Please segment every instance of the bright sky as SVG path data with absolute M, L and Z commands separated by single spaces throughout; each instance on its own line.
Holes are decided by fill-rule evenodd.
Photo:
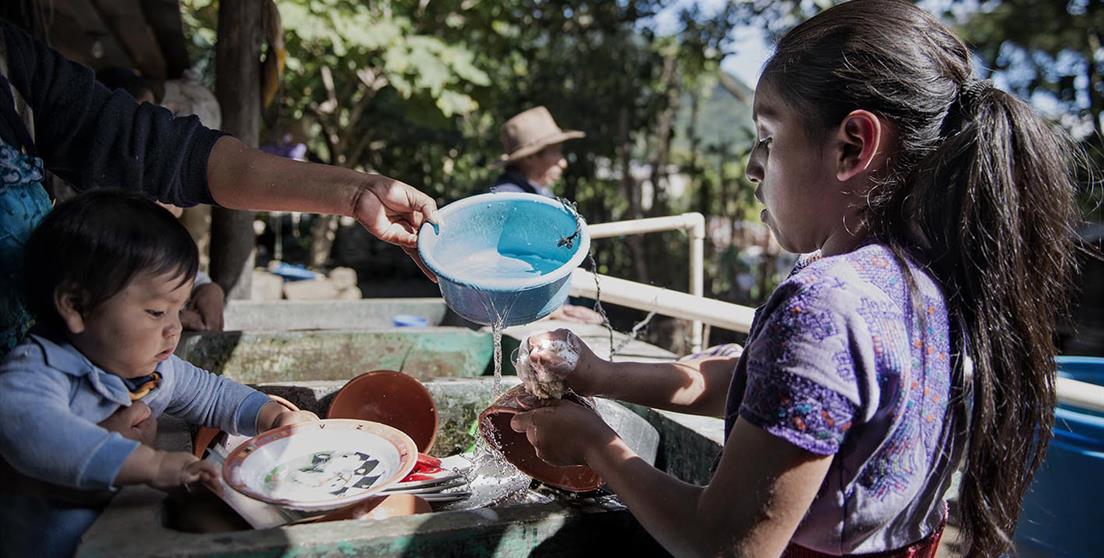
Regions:
M 762 31 L 756 28 L 738 28 L 733 31 L 734 43 L 732 47 L 736 54 L 730 55 L 722 62 L 722 68 L 738 78 L 751 88 L 756 85 L 761 68 L 771 53 L 773 46 L 766 43 Z M 682 7 L 696 4 L 700 6 L 706 14 L 713 13 L 723 6 L 727 0 L 676 0 L 672 5 L 657 15 L 657 27 L 660 32 L 675 32 L 678 27 L 678 12 Z M 961 17 L 978 9 L 978 0 L 950 4 L 950 0 L 921 0 L 918 5 L 934 13 L 941 13 L 949 7 Z M 1062 109 L 1053 97 L 1043 94 L 1036 94 L 1031 100 L 1032 104 L 1043 113 L 1052 117 L 1062 114 Z M 1007 90 L 1007 77 L 998 72 L 993 78 L 997 86 Z
M 764 42 L 762 33 L 758 29 L 741 28 L 733 31 L 734 44 L 733 48 L 737 53 L 729 56 L 722 62 L 722 68 L 738 78 L 750 87 L 754 88 L 762 66 L 771 52 L 771 48 Z M 684 6 L 696 4 L 700 5 L 705 13 L 713 13 L 725 4 L 726 0 L 679 0 L 657 15 L 657 27 L 660 32 L 674 32 L 678 25 L 678 11 Z

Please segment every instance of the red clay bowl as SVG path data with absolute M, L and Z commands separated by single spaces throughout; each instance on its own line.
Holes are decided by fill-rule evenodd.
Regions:
M 574 492 L 589 492 L 597 489 L 603 485 L 603 481 L 591 468 L 582 465 L 564 466 L 551 465 L 538 457 L 535 449 L 529 442 L 525 434 L 516 432 L 509 426 L 513 415 L 528 410 L 521 405 L 521 397 L 529 397 L 522 385 L 517 385 L 504 393 L 489 407 L 481 413 L 479 421 L 480 433 L 486 441 L 501 452 L 505 458 L 522 472 L 548 485 Z M 564 398 L 581 404 L 585 404 L 576 394 L 567 392 Z
M 431 394 L 418 380 L 404 373 L 386 370 L 378 370 L 362 374 L 349 381 L 335 396 L 328 411 L 327 419 L 343 418 L 365 420 L 385 424 L 398 429 L 413 439 L 420 453 L 428 453 L 434 443 L 438 427 L 438 415 Z

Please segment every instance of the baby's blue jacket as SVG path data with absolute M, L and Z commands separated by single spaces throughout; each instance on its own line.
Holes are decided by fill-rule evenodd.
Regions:
M 139 443 L 97 425 L 130 401 L 129 391 L 121 378 L 96 366 L 69 343 L 58 343 L 32 333 L 6 356 L 0 367 L 0 454 L 18 473 L 43 481 L 80 490 L 115 489 L 113 482 L 122 465 Z M 156 367 L 162 378 L 159 386 L 140 400 L 151 408 L 153 417 L 167 413 L 191 423 L 217 427 L 230 433 L 255 435 L 260 408 L 270 400 L 264 394 L 201 369 L 173 355 Z M 0 486 L 0 556 L 50 556 L 71 554 L 79 540 L 58 540 L 61 533 L 80 535 L 98 515 L 98 511 L 51 504 L 42 498 L 8 494 Z

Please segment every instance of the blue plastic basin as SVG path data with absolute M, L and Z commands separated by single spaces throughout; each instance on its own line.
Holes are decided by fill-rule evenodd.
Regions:
M 442 296 L 450 308 L 465 319 L 484 325 L 493 325 L 497 318 L 503 326 L 523 324 L 542 318 L 563 304 L 569 293 L 571 273 L 588 254 L 590 241 L 584 221 L 559 201 L 534 194 L 516 193 L 479 194 L 452 203 L 439 210 L 439 228 L 425 223 L 419 232 L 418 251 L 425 265 L 437 275 Z
M 1023 558 L 1104 556 L 1104 442 L 1104 414 L 1071 406 L 1059 405 L 1055 412 L 1054 438 L 1025 498 L 1015 537 L 1016 547 Z M 1061 356 L 1057 359 L 1059 376 L 1098 385 L 1104 385 L 1104 358 Z

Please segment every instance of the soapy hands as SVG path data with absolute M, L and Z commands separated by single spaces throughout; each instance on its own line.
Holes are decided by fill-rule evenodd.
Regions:
M 599 358 L 571 331 L 564 329 L 530 335 L 521 345 L 515 367 L 518 375 L 528 392 L 541 399 L 560 399 L 568 388 L 581 395 L 595 395 L 601 393 L 601 381 L 600 372 L 605 361 Z
M 514 431 L 525 434 L 541 459 L 553 465 L 568 465 L 585 464 L 587 452 L 603 446 L 617 436 L 588 401 L 575 397 L 561 398 L 572 393 L 588 396 L 602 393 L 602 374 L 609 363 L 598 357 L 571 331 L 564 329 L 530 335 L 521 345 L 515 368 L 528 394 L 519 400 L 520 406 L 527 411 L 516 414 L 509 424 Z
M 515 432 L 524 433 L 536 451 L 536 455 L 549 464 L 561 466 L 586 464 L 588 452 L 605 445 L 618 435 L 608 426 L 594 408 L 569 400 L 541 400 L 538 407 L 528 411 L 516 414 L 511 419 L 510 426 Z

